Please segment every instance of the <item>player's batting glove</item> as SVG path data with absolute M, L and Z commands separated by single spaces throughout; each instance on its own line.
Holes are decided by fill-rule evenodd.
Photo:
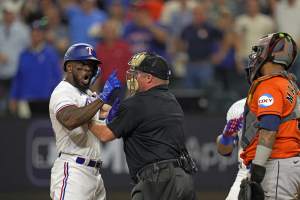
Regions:
M 105 83 L 103 89 L 104 90 L 100 93 L 99 98 L 105 103 L 111 104 L 110 103 L 110 102 L 113 92 L 121 88 L 121 83 L 119 79 L 117 77 L 117 73 L 118 72 L 114 71 L 113 72 L 109 77 Z
M 119 109 L 120 105 L 121 102 L 119 97 L 117 97 L 114 102 L 110 111 L 109 112 L 109 113 L 106 119 L 107 123 L 110 123 L 115 117 L 116 116 Z
M 240 116 L 242 117 L 232 119 L 228 121 L 224 128 L 222 135 L 220 139 L 220 143 L 224 145 L 226 145 L 233 144 L 236 139 L 236 133 L 242 128 L 243 122 L 243 116 Z
M 223 133 L 223 135 L 228 136 L 232 136 L 238 132 L 242 127 L 243 123 L 243 116 L 240 116 L 242 117 L 232 119 L 228 121 L 224 128 Z

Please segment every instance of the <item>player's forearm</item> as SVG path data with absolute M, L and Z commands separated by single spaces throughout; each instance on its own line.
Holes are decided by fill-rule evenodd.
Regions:
M 222 141 L 221 138 L 222 140 L 222 135 L 219 135 L 217 138 L 216 142 L 217 148 L 218 153 L 219 153 L 224 156 L 229 156 L 232 152 L 234 148 L 234 144 L 232 143 L 224 144 L 220 141 Z
M 58 113 L 57 114 L 57 118 L 67 129 L 72 130 L 90 121 L 91 119 L 98 111 L 102 107 L 104 103 L 99 99 L 98 99 L 83 107 L 80 107 L 70 106 L 63 109 Z
M 254 160 L 253 159 L 253 163 L 258 164 L 256 165 L 264 166 L 267 161 L 269 158 L 272 152 L 272 148 L 275 141 L 276 135 L 276 131 L 269 131 L 264 129 L 260 129 L 259 132 L 258 143 Z
M 271 131 L 263 129 L 260 129 L 259 132 L 258 145 L 262 145 L 268 148 L 272 149 L 273 145 L 275 141 L 276 135 L 276 131 Z

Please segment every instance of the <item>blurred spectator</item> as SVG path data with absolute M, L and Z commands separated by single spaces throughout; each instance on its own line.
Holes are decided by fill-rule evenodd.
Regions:
M 179 47 L 183 50 L 186 50 L 188 55 L 187 72 L 185 79 L 186 87 L 193 89 L 205 89 L 210 86 L 213 80 L 214 74 L 214 70 L 213 65 L 211 61 L 212 56 L 214 52 L 214 46 L 222 37 L 222 33 L 216 28 L 207 22 L 207 18 L 206 13 L 203 6 L 199 4 L 194 8 L 193 13 L 193 22 L 184 29 L 181 35 L 182 43 Z
M 277 24 L 278 26 L 278 31 L 286 32 L 290 34 L 295 40 L 299 48 L 300 44 L 300 1 L 298 0 L 286 0 L 284 1 L 280 1 L 275 4 L 274 16 Z
M 59 58 L 54 48 L 46 43 L 45 34 L 46 28 L 45 21 L 41 20 L 33 22 L 31 26 L 31 45 L 21 53 L 19 60 L 19 64 L 17 73 L 13 81 L 11 91 L 10 110 L 13 114 L 17 114 L 21 117 L 30 117 L 30 113 L 34 116 L 41 114 L 48 114 L 48 103 L 51 93 L 59 81 L 61 81 L 61 74 L 62 70 L 60 68 Z M 27 108 L 25 114 L 23 108 L 24 102 L 28 102 L 29 106 L 29 113 Z
M 36 18 L 38 14 L 38 17 L 42 17 L 41 13 L 37 10 L 39 10 L 38 5 L 38 0 L 27 0 L 27 2 L 26 0 L 22 6 L 21 10 L 21 14 L 22 18 L 26 24 L 28 24 L 34 19 L 32 18 Z
M 160 21 L 164 25 L 168 27 L 172 35 L 179 36 L 181 32 L 184 27 L 192 22 L 193 14 L 192 16 L 192 11 L 196 5 L 197 3 L 193 0 L 173 0 L 166 2 L 163 8 L 163 10 Z
M 64 54 L 67 49 L 69 45 L 68 31 L 68 27 L 64 24 L 62 23 L 62 19 L 58 9 L 54 7 L 50 7 L 52 8 L 47 9 L 45 13 L 45 16 L 47 20 L 48 25 L 47 36 L 47 41 L 55 47 L 61 56 L 64 55 Z
M 17 12 L 19 14 L 22 7 L 24 3 L 24 0 L 4 0 L 0 1 L 0 13 L 1 13 L 2 13 L 4 5 L 8 3 L 7 2 L 11 3 L 13 5 L 15 12 Z M 0 15 L 0 24 L 2 21 L 2 16 L 3 18 L 2 14 L 1 14 Z
M 81 42 L 90 44 L 95 47 L 101 30 L 101 25 L 105 22 L 107 18 L 107 14 L 103 11 L 99 10 L 96 3 L 96 0 L 79 0 L 79 3 L 71 1 L 72 2 L 64 1 L 60 2 L 65 12 L 69 25 L 70 43 L 72 44 Z
M 23 19 L 26 24 L 31 24 L 33 21 L 43 17 L 44 15 L 44 11 L 48 8 L 52 6 L 52 7 L 54 6 L 51 0 L 25 0 L 21 10 L 22 21 Z
M 208 0 L 206 2 L 209 12 L 208 10 L 208 15 L 209 21 L 215 25 L 217 25 L 218 21 L 220 15 L 222 15 L 223 10 L 226 9 L 230 12 L 232 16 L 235 16 L 239 14 L 243 13 L 243 0 Z
M 114 21 L 118 23 L 119 31 L 122 32 L 123 32 L 125 23 L 128 21 L 127 11 L 129 2 L 125 0 L 109 0 L 111 1 L 106 1 L 106 5 L 105 6 L 108 12 L 109 18 L 114 20 Z
M 161 56 L 166 57 L 166 44 L 168 37 L 168 33 L 165 27 L 153 21 L 147 8 L 146 9 L 146 4 L 140 3 L 138 4 L 133 4 L 130 9 L 132 16 L 132 21 L 127 24 L 124 28 L 124 37 L 131 46 L 132 53 L 136 54 L 134 53 L 145 51 L 155 52 Z
M 278 26 L 278 31 L 286 32 L 290 34 L 294 39 L 297 44 L 299 50 L 300 44 L 300 0 L 287 0 L 283 1 L 280 1 L 274 4 L 274 15 L 276 22 Z M 292 72 L 296 74 L 297 78 L 298 77 L 300 76 L 300 68 L 299 70 L 300 62 L 300 57 L 299 55 L 296 59 L 295 64 L 297 66 L 292 68 Z M 299 78 L 298 80 L 298 84 L 300 85 Z
M 248 60 L 248 56 L 254 43 L 260 38 L 265 35 L 269 33 L 274 32 L 275 28 L 275 24 L 272 18 L 268 16 L 261 13 L 260 10 L 259 5 L 257 0 L 247 0 L 245 4 L 246 10 L 247 8 L 247 13 L 239 16 L 236 19 L 236 23 L 235 28 L 238 34 L 238 35 L 240 42 L 240 46 L 238 52 L 238 56 L 239 62 L 242 62 L 246 64 Z
M 17 64 L 20 52 L 29 44 L 29 30 L 24 24 L 20 22 L 18 18 L 18 14 L 19 8 L 11 1 L 5 1 L 2 6 L 3 20 L 0 24 L 0 85 L 0 113 L 4 113 L 7 111 L 7 107 L 8 95 L 11 83 L 11 81 L 15 75 L 17 70 Z
M 146 8 L 147 8 L 150 14 L 150 15 L 154 21 L 158 21 L 160 18 L 164 3 L 163 0 L 144 0 L 140 2 L 144 2 L 146 4 Z
M 104 6 L 106 10 L 109 10 L 111 6 L 115 5 L 119 5 L 123 7 L 125 9 L 127 9 L 128 8 L 130 4 L 130 0 L 104 0 Z
M 248 86 L 246 86 L 244 74 L 244 69 L 237 66 L 241 66 L 241 64 L 236 63 L 236 50 L 239 46 L 239 42 L 236 38 L 236 34 L 234 31 L 234 19 L 230 11 L 225 8 L 223 8 L 220 12 L 218 23 L 218 27 L 223 33 L 223 39 L 217 46 L 217 53 L 213 57 L 213 62 L 216 66 L 216 79 L 222 83 L 221 87 L 217 87 L 228 95 L 237 96 L 241 96 L 245 95 L 247 90 Z
M 105 82 L 108 78 L 112 71 L 117 70 L 119 80 L 120 80 L 124 86 L 126 83 L 126 72 L 128 69 L 128 63 L 132 55 L 130 51 L 130 47 L 128 43 L 120 38 L 120 34 L 118 26 L 118 22 L 114 20 L 109 20 L 104 23 L 102 30 L 102 40 L 97 46 L 96 52 L 98 57 L 101 61 L 103 66 L 100 81 L 98 78 L 98 85 L 95 91 L 100 91 Z
M 168 51 L 170 55 L 172 60 L 174 76 L 180 78 L 185 76 L 185 68 L 187 57 L 186 53 L 181 51 L 176 51 L 177 49 L 176 47 L 182 31 L 187 25 L 191 24 L 193 17 L 192 11 L 197 4 L 194 0 L 172 0 L 165 3 L 160 20 L 163 25 L 167 26 L 170 32 L 170 36 L 168 42 Z

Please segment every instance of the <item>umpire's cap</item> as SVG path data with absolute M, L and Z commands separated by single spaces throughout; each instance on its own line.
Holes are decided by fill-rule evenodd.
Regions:
M 170 67 L 167 61 L 162 57 L 154 53 L 145 52 L 141 52 L 136 54 L 131 58 L 131 59 L 128 64 L 130 65 L 132 71 L 133 70 L 138 70 L 147 73 L 151 74 L 156 77 L 165 80 L 169 80 L 171 73 Z
M 94 61 L 97 65 L 102 63 L 101 62 L 97 57 L 94 49 L 91 45 L 84 43 L 76 43 L 69 47 L 69 48 L 66 52 L 64 58 L 64 71 L 66 71 L 66 63 L 69 61 L 84 61 L 89 60 Z

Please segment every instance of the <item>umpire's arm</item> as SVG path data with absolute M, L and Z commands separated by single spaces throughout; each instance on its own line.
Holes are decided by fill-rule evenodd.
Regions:
M 89 123 L 89 130 L 102 142 L 106 142 L 114 140 L 116 137 L 115 135 L 106 124 L 100 123 L 98 123 L 93 121 Z
M 125 101 L 121 103 L 120 108 L 115 117 L 110 123 L 106 124 L 91 120 L 89 124 L 89 129 L 99 140 L 103 142 L 107 142 L 116 139 L 116 138 L 127 137 L 132 133 L 141 121 L 141 117 L 136 113 L 139 113 L 139 107 L 127 105 Z

